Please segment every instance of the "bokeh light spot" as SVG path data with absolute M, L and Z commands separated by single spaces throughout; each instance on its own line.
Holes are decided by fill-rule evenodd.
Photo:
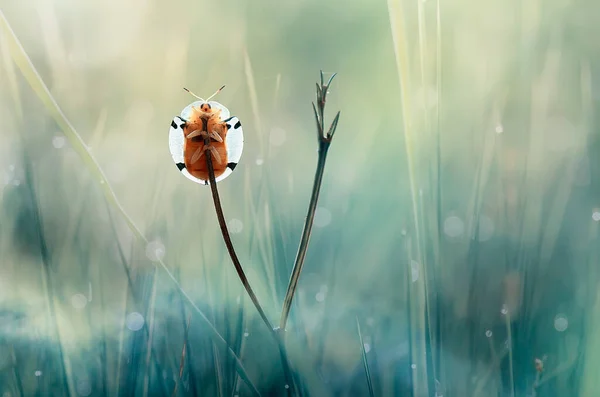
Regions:
M 567 317 L 563 314 L 557 314 L 554 320 L 554 328 L 559 332 L 564 332 L 568 327 L 568 321 Z
M 143 326 L 145 321 L 143 316 L 140 313 L 136 312 L 132 312 L 127 315 L 126 320 L 126 327 L 132 331 L 136 331 L 140 330 Z
M 369 343 L 364 343 L 364 347 L 365 353 L 369 353 L 371 349 L 371 347 Z
M 420 267 L 419 263 L 414 260 L 411 260 L 411 280 L 413 283 L 417 281 L 419 279 L 420 271 Z
M 63 148 L 66 142 L 66 141 L 65 137 L 61 136 L 55 136 L 54 138 L 53 136 L 52 142 L 53 146 L 57 149 Z
M 157 261 L 162 260 L 165 254 L 165 248 L 161 241 L 155 240 L 156 241 L 149 242 L 147 246 L 146 247 L 146 256 L 152 261 Z
M 332 215 L 330 211 L 327 209 L 323 207 L 318 207 L 315 212 L 314 221 L 314 226 L 319 227 L 319 228 L 324 227 L 330 224 L 332 219 Z
M 234 218 L 229 221 L 228 224 L 229 231 L 234 234 L 240 233 L 243 229 L 243 224 L 241 220 L 237 219 Z
M 88 300 L 86 296 L 80 293 L 76 293 L 78 294 L 74 294 L 71 298 L 71 305 L 76 309 L 81 309 L 85 308 L 88 302 Z
M 446 218 L 444 222 L 443 229 L 445 234 L 451 238 L 455 238 L 461 236 L 464 232 L 464 221 L 457 216 L 452 215 Z

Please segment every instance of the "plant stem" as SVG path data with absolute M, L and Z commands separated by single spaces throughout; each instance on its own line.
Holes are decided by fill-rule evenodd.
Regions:
M 267 317 L 250 285 L 241 265 L 234 248 L 228 230 L 221 204 L 218 192 L 212 159 L 212 155 L 208 149 L 204 152 L 208 169 L 210 185 L 216 212 L 221 231 L 230 256 L 239 277 L 242 283 L 263 321 L 269 329 L 270 333 L 275 339 L 278 345 L 283 366 L 284 374 L 287 383 L 290 387 L 288 389 L 288 396 L 295 388 L 295 384 L 292 377 L 291 370 L 285 347 L 283 341 L 283 339 L 273 327 Z M 205 146 L 210 143 L 208 138 L 205 138 Z
M 319 147 L 318 160 L 309 207 L 304 226 L 298 250 L 284 301 L 279 325 L 280 329 L 285 330 L 292 302 L 305 259 L 312 228 L 321 185 L 325 167 L 327 153 L 329 148 L 330 142 L 324 141 L 319 141 Z
M 325 132 L 324 118 L 326 99 L 328 91 L 332 81 L 336 74 L 334 73 L 330 78 L 325 84 L 322 70 L 320 73 L 320 84 L 316 83 L 317 101 L 317 105 L 313 102 L 313 109 L 317 127 L 318 149 L 318 160 L 310 203 L 299 246 L 290 278 L 281 314 L 279 328 L 284 331 L 287 323 L 292 302 L 297 286 L 299 278 L 304 262 L 312 228 L 326 161 L 327 153 L 338 124 L 340 112 L 338 111 L 331 124 L 328 131 Z
M 369 366 L 363 339 L 361 331 L 360 324 L 358 317 L 356 317 L 356 321 L 358 334 L 361 346 L 361 352 L 363 363 L 368 388 L 370 397 L 374 397 L 374 391 Z
M 250 285 L 238 258 L 232 243 L 225 219 L 220 200 L 216 182 L 212 160 L 212 155 L 208 149 L 205 152 L 206 162 L 209 174 L 209 180 L 213 199 L 216 213 L 224 241 L 236 271 L 242 283 L 263 321 L 267 326 L 272 333 L 273 331 L 273 327 L 267 317 Z M 205 146 L 210 144 L 208 137 L 205 141 Z

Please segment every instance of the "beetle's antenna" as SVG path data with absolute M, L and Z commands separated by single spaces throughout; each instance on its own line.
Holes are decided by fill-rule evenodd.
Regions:
M 219 92 L 225 88 L 225 85 L 224 85 L 220 88 L 213 94 L 208 98 L 206 99 L 206 103 L 207 102 L 219 93 Z
M 198 96 L 185 87 L 183 87 L 183 89 L 196 98 L 202 101 L 207 102 L 204 99 Z
M 196 98 L 206 103 L 215 96 L 222 90 L 225 88 L 225 85 L 224 85 L 220 88 L 208 98 L 206 100 L 198 96 L 192 92 L 188 89 L 184 87 L 183 89 L 189 93 Z

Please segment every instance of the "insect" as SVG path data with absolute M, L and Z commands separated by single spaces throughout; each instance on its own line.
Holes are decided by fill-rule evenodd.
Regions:
M 186 91 L 199 100 L 192 103 L 183 109 L 180 115 L 173 118 L 169 132 L 169 147 L 173 160 L 182 174 L 189 179 L 197 183 L 208 185 L 210 179 L 205 155 L 210 155 L 212 161 L 216 182 L 221 181 L 230 175 L 236 167 L 241 157 L 243 146 L 243 132 L 240 120 L 236 116 L 231 116 L 229 110 L 217 101 L 209 101 L 226 86 L 223 86 L 206 100 L 204 100 L 184 87 Z

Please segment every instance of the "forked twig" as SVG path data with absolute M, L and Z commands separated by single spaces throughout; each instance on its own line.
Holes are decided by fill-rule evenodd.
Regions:
M 327 153 L 338 124 L 340 112 L 338 111 L 326 134 L 325 132 L 324 121 L 324 112 L 326 101 L 326 97 L 330 84 L 336 74 L 332 75 L 325 85 L 322 70 L 320 76 L 320 85 L 316 83 L 317 99 L 317 105 L 313 104 L 313 108 L 317 126 L 318 148 L 318 160 L 310 202 L 299 246 L 283 305 L 279 326 L 279 330 L 285 330 L 292 302 L 297 286 L 304 262 L 312 228 L 326 161 Z

